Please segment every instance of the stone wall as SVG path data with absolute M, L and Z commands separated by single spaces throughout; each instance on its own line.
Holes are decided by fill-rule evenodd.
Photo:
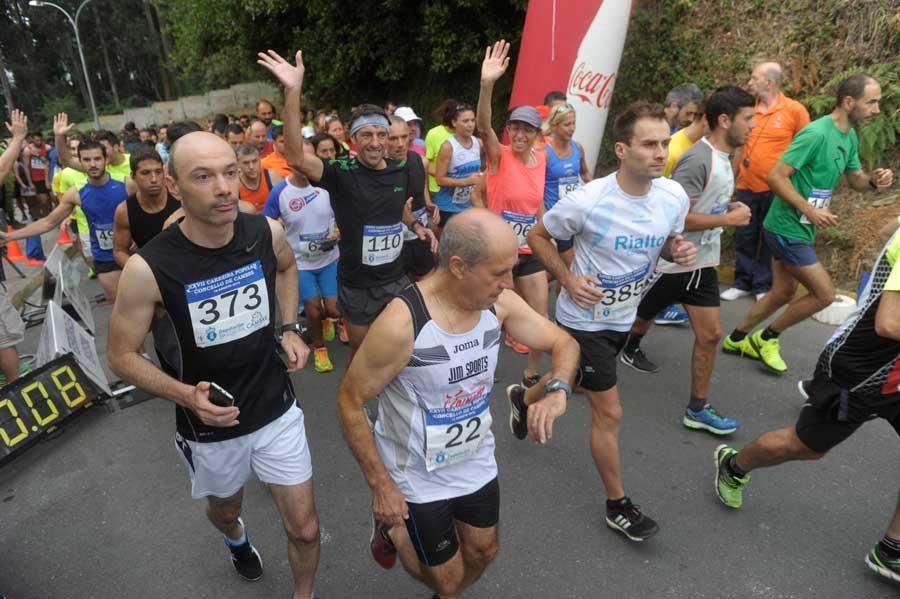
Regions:
M 212 90 L 204 95 L 186 96 L 174 101 L 158 102 L 144 108 L 127 109 L 122 114 L 100 115 L 100 123 L 103 128 L 115 131 L 121 130 L 126 122 L 133 121 L 137 127 L 162 124 L 180 120 L 202 120 L 214 113 L 253 113 L 258 100 L 264 98 L 274 101 L 279 97 L 280 91 L 274 84 L 267 82 L 253 82 L 234 85 L 227 89 Z

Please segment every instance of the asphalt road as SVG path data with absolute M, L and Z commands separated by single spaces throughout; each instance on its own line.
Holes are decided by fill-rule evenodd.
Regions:
M 604 493 L 588 450 L 589 412 L 582 396 L 574 396 L 548 447 L 517 441 L 508 433 L 502 387 L 519 377 L 525 359 L 503 347 L 493 401 L 501 491 L 501 551 L 495 563 L 465 596 L 473 598 L 675 597 L 684 598 L 884 598 L 900 596 L 900 591 L 867 570 L 861 558 L 881 536 L 897 499 L 898 471 L 895 434 L 883 421 L 872 422 L 819 463 L 797 463 L 754 473 L 741 511 L 728 510 L 715 496 L 713 451 L 721 439 L 683 428 L 679 421 L 688 396 L 688 371 L 692 339 L 690 329 L 656 327 L 647 337 L 644 350 L 664 367 L 658 375 L 642 375 L 620 365 L 620 384 L 625 414 L 621 434 L 624 481 L 630 497 L 661 524 L 659 535 L 638 545 L 607 529 L 603 517 Z M 254 481 L 247 486 L 244 515 L 252 540 L 263 556 L 267 574 L 257 583 L 244 582 L 234 574 L 220 536 L 205 519 L 203 503 L 190 500 L 189 478 L 173 447 L 174 410 L 165 400 L 151 400 L 129 407 L 95 407 L 68 424 L 61 436 L 36 445 L 0 471 L 0 591 L 12 599 L 89 598 L 289 598 L 291 585 L 283 530 L 266 488 Z M 431 596 L 398 567 L 382 571 L 368 555 L 370 494 L 339 429 L 333 400 L 343 367 L 327 375 L 308 370 L 294 376 L 306 417 L 324 545 L 315 588 L 320 599 Z M 818 351 L 833 329 L 810 321 L 781 336 L 790 374 L 776 379 L 745 359 L 719 355 L 710 398 L 720 412 L 740 419 L 741 427 L 728 441 L 740 446 L 766 430 L 794 422 L 801 402 L 795 381 L 810 373 Z M 750 303 L 744 300 L 723 306 L 724 329 L 729 331 Z M 110 307 L 96 308 L 101 352 L 105 351 L 105 326 Z M 346 364 L 347 349 L 335 342 L 330 349 L 336 366 Z M 34 350 L 39 330 L 31 328 L 21 352 Z

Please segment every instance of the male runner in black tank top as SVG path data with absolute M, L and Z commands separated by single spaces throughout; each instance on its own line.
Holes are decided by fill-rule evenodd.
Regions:
M 167 181 L 170 193 L 183 201 L 184 219 L 158 235 L 129 260 L 122 275 L 119 294 L 110 321 L 108 358 L 112 369 L 124 379 L 153 394 L 176 403 L 176 443 L 191 476 L 193 498 L 207 498 L 207 517 L 224 535 L 235 568 L 244 579 L 257 580 L 262 574 L 262 562 L 247 536 L 241 514 L 243 486 L 252 473 L 269 486 L 289 538 L 288 556 L 294 579 L 294 599 L 310 599 L 319 553 L 319 532 L 311 479 L 312 472 L 302 413 L 295 401 L 288 374 L 304 367 L 309 351 L 297 333 L 298 283 L 295 260 L 281 225 L 264 217 L 238 214 L 238 168 L 235 154 L 224 140 L 204 131 L 185 135 L 172 148 Z M 154 315 L 164 310 L 170 334 L 156 336 L 162 371 L 140 354 Z M 275 322 L 279 321 L 287 367 L 279 358 Z M 233 399 L 214 392 L 213 383 L 230 393 Z
M 119 266 L 123 267 L 132 253 L 145 245 L 162 230 L 166 219 L 181 207 L 180 203 L 168 193 L 164 183 L 163 161 L 155 149 L 148 147 L 140 147 L 130 157 L 132 178 L 137 188 L 136 193 L 130 196 L 116 208 L 114 219 L 114 258 Z

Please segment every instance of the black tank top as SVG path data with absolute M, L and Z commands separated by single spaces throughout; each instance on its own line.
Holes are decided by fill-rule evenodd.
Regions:
M 177 343 L 157 337 L 158 330 L 153 330 L 159 356 L 165 372 L 190 385 L 203 381 L 215 382 L 232 394 L 239 409 L 239 425 L 227 428 L 212 427 L 202 424 L 192 411 L 176 406 L 177 431 L 185 438 L 202 442 L 213 442 L 249 434 L 281 416 L 294 400 L 286 368 L 278 355 L 274 329 L 276 314 L 276 262 L 269 225 L 264 216 L 239 214 L 234 225 L 234 237 L 225 247 L 213 249 L 197 246 L 185 237 L 179 226 L 172 226 L 162 232 L 138 252 L 150 266 L 159 288 Z
M 161 232 L 166 219 L 173 213 L 181 207 L 180 202 L 166 193 L 166 202 L 162 210 L 156 213 L 147 213 L 140 205 L 135 195 L 129 195 L 126 200 L 126 206 L 129 225 L 132 237 L 138 248 L 144 247 L 154 236 Z

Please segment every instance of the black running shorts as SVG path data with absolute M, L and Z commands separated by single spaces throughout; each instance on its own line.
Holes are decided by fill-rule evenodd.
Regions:
M 391 300 L 410 284 L 408 277 L 404 276 L 397 280 L 373 287 L 365 288 L 350 287 L 339 281 L 338 290 L 338 307 L 341 313 L 352 325 L 370 325 Z
M 717 272 L 714 267 L 708 267 L 683 273 L 658 273 L 644 294 L 637 311 L 637 316 L 643 320 L 651 320 L 667 306 L 677 303 L 693 306 L 704 307 L 719 307 L 720 301 Z
M 578 343 L 580 348 L 579 385 L 589 391 L 599 392 L 606 391 L 614 387 L 617 382 L 616 358 L 625 345 L 628 337 L 628 332 L 608 331 L 582 331 L 563 327 Z
M 805 445 L 816 452 L 825 453 L 848 438 L 868 419 L 881 418 L 886 419 L 900 436 L 900 404 L 896 403 L 881 407 L 873 407 L 862 410 L 851 407 L 846 415 L 841 414 L 840 398 L 842 392 L 841 388 L 821 373 L 817 373 L 808 388 L 809 398 L 802 408 L 795 426 L 796 434 Z M 851 394 L 850 401 L 854 402 Z
M 455 521 L 459 521 L 477 528 L 491 528 L 496 526 L 499 520 L 500 497 L 498 480 L 495 478 L 480 489 L 468 495 L 444 500 L 420 504 L 408 503 L 409 517 L 406 521 L 407 530 L 420 562 L 427 567 L 435 567 L 447 562 L 455 555 L 459 547 Z
M 519 254 L 517 263 L 513 269 L 513 278 L 519 278 L 535 274 L 546 270 L 545 268 L 539 260 L 531 254 Z
M 115 261 L 100 261 L 94 260 L 93 265 L 94 271 L 98 274 L 103 274 L 123 270 Z

